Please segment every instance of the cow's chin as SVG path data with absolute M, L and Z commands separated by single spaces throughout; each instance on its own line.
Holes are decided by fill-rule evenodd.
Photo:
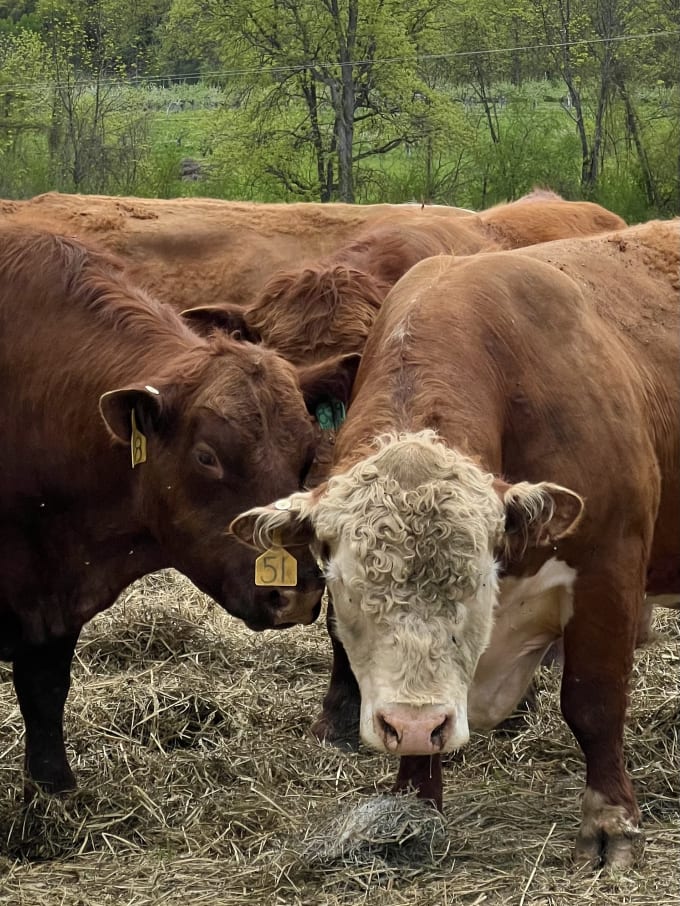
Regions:
M 369 702 L 362 700 L 360 727 L 361 740 L 368 746 L 380 752 L 398 756 L 428 756 L 452 752 L 465 746 L 469 741 L 469 730 L 466 701 L 462 699 L 454 704 L 430 704 L 416 705 L 393 702 Z

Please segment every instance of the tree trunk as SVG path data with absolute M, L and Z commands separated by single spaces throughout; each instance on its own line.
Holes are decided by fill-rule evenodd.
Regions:
M 582 161 L 581 166 L 581 183 L 582 187 L 587 186 L 589 181 L 590 155 L 590 145 L 586 129 L 581 96 L 571 77 L 569 68 L 564 70 L 563 77 L 567 86 L 572 107 L 575 113 L 574 119 L 579 137 L 581 148 Z
M 336 121 L 337 129 L 339 196 L 341 202 L 354 203 L 353 152 L 354 114 L 354 83 L 351 63 L 345 62 L 342 66 L 342 74 L 340 107 Z
M 623 78 L 620 74 L 617 78 L 617 86 L 625 107 L 627 132 L 632 139 L 639 159 L 645 192 L 648 203 L 658 208 L 660 204 L 654 179 L 640 132 L 634 107 Z
M 316 165 L 320 202 L 330 202 L 332 195 L 332 183 L 329 187 L 326 175 L 326 154 L 323 143 L 318 114 L 318 101 L 315 82 L 312 77 L 308 82 L 306 71 L 301 78 L 302 90 L 310 117 L 312 141 L 316 160 Z
M 497 144 L 500 138 L 498 128 L 495 108 L 489 98 L 483 70 L 478 62 L 476 66 L 479 85 L 479 92 L 493 144 Z
M 585 168 L 585 180 L 582 184 L 585 192 L 590 195 L 597 186 L 603 133 L 603 125 L 609 91 L 608 80 L 603 72 L 600 86 L 592 141 Z
M 354 203 L 353 146 L 356 86 L 354 74 L 353 60 L 357 34 L 359 0 L 348 0 L 346 31 L 343 31 L 338 0 L 331 0 L 330 7 L 334 22 L 340 68 L 340 81 L 330 88 L 335 112 L 335 132 L 338 161 L 338 196 L 340 201 Z

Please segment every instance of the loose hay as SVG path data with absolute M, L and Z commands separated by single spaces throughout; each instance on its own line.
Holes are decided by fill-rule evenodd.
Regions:
M 128 591 L 117 606 L 88 625 L 79 646 L 67 716 L 68 748 L 81 791 L 61 801 L 40 796 L 25 810 L 21 800 L 22 727 L 7 665 L 0 668 L 0 906 L 175 906 L 240 906 L 245 903 L 404 906 L 503 904 L 554 906 L 675 903 L 680 899 L 678 772 L 678 667 L 680 663 L 680 613 L 659 611 L 656 623 L 663 636 L 638 654 L 625 744 L 648 838 L 643 868 L 614 877 L 574 871 L 568 856 L 577 830 L 584 773 L 583 759 L 558 712 L 559 675 L 546 669 L 540 673 L 536 707 L 513 733 L 474 735 L 467 749 L 448 759 L 444 767 L 445 818 L 411 797 L 387 798 L 397 765 L 388 758 L 367 752 L 349 753 L 318 744 L 307 731 L 324 693 L 330 659 L 323 626 L 254 635 L 222 613 L 174 572 L 151 576 Z

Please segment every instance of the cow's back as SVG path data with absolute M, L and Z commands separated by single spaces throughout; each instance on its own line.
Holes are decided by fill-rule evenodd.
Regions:
M 539 196 L 530 200 L 525 199 L 493 207 L 478 215 L 490 237 L 504 248 L 519 248 L 568 237 L 587 236 L 624 228 L 626 224 L 622 218 L 599 205 L 591 202 L 570 202 L 559 199 Z
M 612 343 L 616 340 L 622 350 L 617 359 L 623 372 L 633 384 L 640 402 L 640 416 L 631 422 L 633 428 L 645 429 L 653 440 L 662 481 L 662 491 L 649 580 L 649 593 L 674 593 L 680 588 L 680 409 L 680 218 L 672 221 L 654 221 L 615 233 L 594 243 L 579 239 L 569 243 L 553 243 L 527 251 L 532 258 L 556 265 L 579 285 L 587 288 L 589 298 Z M 603 367 L 598 376 L 605 388 L 611 377 Z M 625 432 L 630 413 L 621 412 L 621 430 Z M 598 375 L 597 362 L 591 362 L 592 376 Z M 594 412 L 591 417 L 597 423 L 598 414 Z M 610 389 L 616 393 L 615 382 Z
M 48 193 L 23 202 L 6 202 L 0 211 L 1 222 L 23 224 L 85 238 L 93 238 L 125 259 L 130 278 L 179 310 L 198 304 L 249 302 L 271 274 L 290 266 L 290 262 L 323 257 L 348 241 L 368 223 L 383 218 L 405 223 L 424 217 L 447 221 L 467 213 L 460 209 L 441 206 L 427 207 L 383 204 L 365 205 L 301 203 L 271 204 L 187 198 L 166 200 Z

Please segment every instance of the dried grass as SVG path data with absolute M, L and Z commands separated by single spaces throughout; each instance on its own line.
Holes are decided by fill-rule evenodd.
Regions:
M 647 840 L 645 861 L 641 869 L 614 876 L 575 870 L 568 858 L 577 827 L 584 772 L 582 758 L 557 709 L 558 675 L 545 669 L 540 675 L 536 709 L 515 732 L 473 736 L 470 746 L 445 765 L 445 819 L 410 798 L 385 797 L 396 770 L 392 760 L 366 751 L 348 753 L 318 744 L 306 732 L 327 683 L 329 654 L 322 626 L 256 636 L 223 614 L 176 573 L 151 576 L 129 590 L 116 607 L 87 626 L 79 646 L 67 719 L 70 755 L 80 783 L 79 793 L 63 801 L 40 797 L 26 810 L 21 803 L 22 727 L 7 667 L 0 668 L 0 905 L 5 906 L 102 906 L 288 904 L 411 906 L 499 904 L 563 906 L 574 904 L 674 904 L 680 899 L 680 810 L 678 800 L 678 665 L 680 661 L 680 614 L 660 611 L 656 621 L 663 635 L 638 655 L 627 738 L 629 763 L 643 813 Z

